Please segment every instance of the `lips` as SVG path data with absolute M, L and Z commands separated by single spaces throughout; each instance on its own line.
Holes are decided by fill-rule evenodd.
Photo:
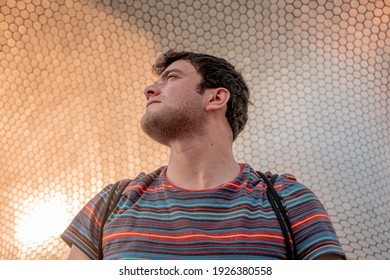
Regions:
M 152 104 L 155 103 L 160 103 L 160 101 L 154 100 L 149 100 L 146 105 L 146 107 L 147 107 Z

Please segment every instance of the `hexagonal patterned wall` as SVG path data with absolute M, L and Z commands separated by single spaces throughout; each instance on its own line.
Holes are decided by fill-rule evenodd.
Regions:
M 69 250 L 58 236 L 83 205 L 105 185 L 121 178 L 133 176 L 141 171 L 150 171 L 167 162 L 167 149 L 149 140 L 141 131 L 139 121 L 144 109 L 143 88 L 153 81 L 151 66 L 158 55 L 169 49 L 188 50 L 206 52 L 228 59 L 240 69 L 250 85 L 253 103 L 250 109 L 250 121 L 234 145 L 237 160 L 250 162 L 258 170 L 295 174 L 299 180 L 313 189 L 329 211 L 342 245 L 350 259 L 390 259 L 390 211 L 389 207 L 390 169 L 389 122 L 390 1 L 259 0 L 255 1 L 205 0 L 196 1 L 182 0 L 146 1 L 110 0 L 0 0 L 0 259 L 65 259 Z

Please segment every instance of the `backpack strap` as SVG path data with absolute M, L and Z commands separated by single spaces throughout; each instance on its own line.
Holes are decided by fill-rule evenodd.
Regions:
M 102 217 L 99 233 L 98 242 L 98 259 L 101 260 L 103 259 L 103 247 L 102 249 L 103 239 L 104 227 L 106 222 L 108 218 L 119 202 L 122 193 L 126 187 L 130 184 L 131 180 L 127 178 L 127 180 L 116 182 L 116 183 L 112 185 L 108 198 L 105 205 L 104 211 Z M 115 191 L 119 186 L 119 191 L 114 201 L 113 199 Z
M 281 198 L 276 191 L 274 187 L 274 184 L 278 176 L 278 174 L 273 175 L 270 181 L 263 173 L 258 171 L 258 173 L 267 184 L 267 196 L 270 203 L 276 215 L 278 220 L 284 236 L 287 254 L 288 259 L 297 259 L 295 242 L 293 233 L 289 218 L 288 218 L 286 210 L 281 201 Z M 293 246 L 291 246 L 290 238 L 291 236 Z

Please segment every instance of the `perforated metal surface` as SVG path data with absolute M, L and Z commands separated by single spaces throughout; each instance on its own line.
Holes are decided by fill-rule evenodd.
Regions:
M 350 259 L 390 259 L 390 211 L 389 207 L 390 169 L 389 123 L 390 1 L 205 1 L 96 1 L 0 0 L 0 229 L 0 259 L 66 259 L 68 249 L 58 236 L 83 205 L 106 184 L 125 177 L 131 177 L 142 171 L 150 171 L 167 162 L 167 149 L 152 142 L 140 130 L 139 121 L 144 109 L 143 88 L 153 81 L 151 66 L 158 54 L 169 49 L 200 51 L 224 57 L 241 69 L 250 86 L 254 105 L 250 109 L 250 122 L 234 145 L 237 160 L 251 162 L 255 168 L 281 173 L 290 172 L 315 191 L 330 213 L 342 245 Z

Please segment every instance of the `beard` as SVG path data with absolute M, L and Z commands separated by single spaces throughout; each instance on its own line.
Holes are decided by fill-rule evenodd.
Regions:
M 189 106 L 184 106 L 177 108 L 169 107 L 159 111 L 147 111 L 143 116 L 141 120 L 141 127 L 146 134 L 154 140 L 164 145 L 168 146 L 173 141 L 189 139 L 203 134 L 205 130 L 205 116 L 200 104 L 185 104 Z

